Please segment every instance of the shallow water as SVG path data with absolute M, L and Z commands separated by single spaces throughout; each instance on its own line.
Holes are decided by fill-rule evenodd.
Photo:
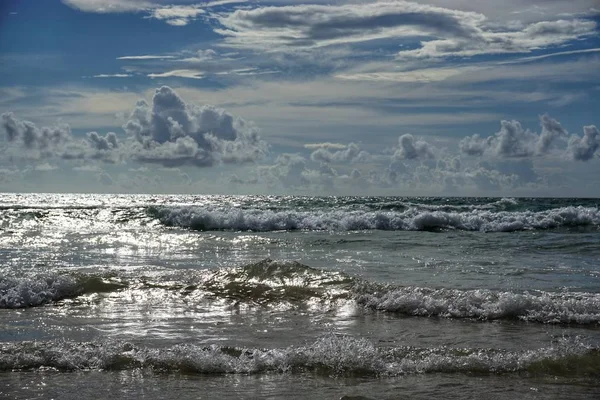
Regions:
M 600 389 L 600 199 L 508 199 L 207 196 L 0 194 L 0 393 L 10 398 L 81 398 L 81 393 L 108 398 L 333 398 L 352 396 L 384 398 L 592 398 Z

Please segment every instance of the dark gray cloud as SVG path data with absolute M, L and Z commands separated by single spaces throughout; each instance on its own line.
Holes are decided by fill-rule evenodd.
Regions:
M 77 138 L 72 135 L 69 125 L 63 124 L 51 127 L 39 127 L 32 122 L 18 119 L 12 112 L 1 114 L 0 121 L 0 132 L 4 132 L 5 139 L 17 152 L 14 156 L 25 158 L 42 160 L 54 158 L 72 160 L 76 159 L 85 160 L 99 160 L 113 163 L 117 161 L 118 155 L 114 150 L 118 148 L 118 140 L 115 133 L 109 132 L 106 136 L 102 136 L 95 132 L 89 132 L 85 138 Z
M 123 127 L 128 134 L 136 138 L 138 143 L 133 146 L 133 157 L 140 161 L 160 164 L 171 167 L 181 165 L 210 166 L 220 163 L 241 163 L 254 162 L 264 157 L 267 152 L 267 144 L 261 140 L 257 128 L 250 123 L 223 110 L 210 105 L 199 107 L 193 104 L 186 104 L 172 88 L 163 86 L 154 93 L 151 107 L 146 101 L 139 101 Z
M 38 128 L 34 123 L 29 121 L 19 120 L 12 112 L 1 114 L 1 128 L 5 133 L 5 137 L 8 142 L 17 143 L 22 145 L 28 149 L 33 149 L 43 151 L 51 149 L 62 145 L 72 139 L 70 127 L 67 125 L 63 125 L 52 127 L 44 127 Z

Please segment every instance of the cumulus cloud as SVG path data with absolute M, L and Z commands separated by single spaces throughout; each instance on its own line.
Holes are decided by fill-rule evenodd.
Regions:
M 587 161 L 593 158 L 600 147 L 600 133 L 596 126 L 584 126 L 584 134 L 582 138 L 578 137 L 577 135 L 573 135 L 569 138 L 567 152 L 571 159 L 579 161 Z
M 102 136 L 95 132 L 90 132 L 86 135 L 93 146 L 98 150 L 107 150 L 116 149 L 118 146 L 118 142 L 116 134 L 112 132 L 107 133 L 106 136 Z
M 2 114 L 0 121 L 0 133 L 4 133 L 5 139 L 18 156 L 35 159 L 58 158 L 69 160 L 94 160 L 109 162 L 133 160 L 138 162 L 158 164 L 169 167 L 188 165 L 204 167 L 221 163 L 240 164 L 254 162 L 264 157 L 268 150 L 267 144 L 260 138 L 257 128 L 252 124 L 223 110 L 210 105 L 199 107 L 193 104 L 186 104 L 171 87 L 164 86 L 156 90 L 150 105 L 145 100 L 139 100 L 123 127 L 129 137 L 121 141 L 113 131 L 103 135 L 96 132 L 89 132 L 83 137 L 74 137 L 68 125 L 61 125 L 50 127 L 38 127 L 32 122 L 19 120 L 13 113 Z
M 495 169 L 490 169 L 480 166 L 475 168 L 469 169 L 464 172 L 464 176 L 467 181 L 466 183 L 470 182 L 476 186 L 480 190 L 489 191 L 491 192 L 508 189 L 514 187 L 517 177 L 513 175 L 506 175 Z
M 32 122 L 19 120 L 12 112 L 2 114 L 2 118 L 0 126 L 5 133 L 5 137 L 8 142 L 19 143 L 28 149 L 37 149 L 42 151 L 57 146 L 59 146 L 71 139 L 71 131 L 69 125 L 63 125 L 52 127 L 45 127 L 39 128 Z
M 492 136 L 485 138 L 480 137 L 478 134 L 463 138 L 459 143 L 460 151 L 465 154 L 479 156 L 486 154 L 496 157 L 510 157 L 519 158 L 546 155 L 551 149 L 553 144 L 557 139 L 566 137 L 568 133 L 557 120 L 551 118 L 547 115 L 540 116 L 541 133 L 539 134 L 523 128 L 519 122 L 514 120 L 509 121 L 505 120 L 501 121 L 501 127 L 499 131 Z
M 277 157 L 274 165 L 268 166 L 263 166 L 258 168 L 258 173 L 260 180 L 265 182 L 270 186 L 277 184 L 281 184 L 284 188 L 305 186 L 308 182 L 304 175 L 306 171 L 306 159 L 299 154 L 283 153 Z
M 69 125 L 63 124 L 51 127 L 39 127 L 32 122 L 18 119 L 12 112 L 1 114 L 0 121 L 0 132 L 4 132 L 5 140 L 16 149 L 25 151 L 19 154 L 25 158 L 40 159 L 58 158 L 67 159 L 80 159 L 101 160 L 107 162 L 115 162 L 117 156 L 112 150 L 118 148 L 118 140 L 116 135 L 110 131 L 106 136 L 102 136 L 95 132 L 90 132 L 85 139 L 75 138 L 72 134 Z
M 540 124 L 542 129 L 536 144 L 535 150 L 537 154 L 546 154 L 551 147 L 553 142 L 557 139 L 562 137 L 566 137 L 568 133 L 556 119 L 550 118 L 546 113 L 540 117 Z
M 392 158 L 396 160 L 402 160 L 409 159 L 407 160 L 422 159 L 431 159 L 435 158 L 431 145 L 423 140 L 417 140 L 410 134 L 405 134 L 400 136 L 398 141 L 399 145 Z
M 468 193 L 483 193 L 494 195 L 519 188 L 538 184 L 538 177 L 535 173 L 531 160 L 508 161 L 486 162 L 463 162 L 460 157 L 449 155 L 441 155 L 436 159 L 430 159 L 418 164 L 403 162 L 397 159 L 393 159 L 387 168 L 369 176 L 369 183 L 375 187 L 386 188 L 387 192 L 400 189 L 408 193 L 420 194 L 427 193 L 431 195 L 464 195 Z
M 310 154 L 311 160 L 322 163 L 343 162 L 366 162 L 369 158 L 369 153 L 363 150 L 355 143 L 351 143 L 342 150 L 330 151 L 326 146 L 318 148 Z
M 139 101 L 123 128 L 130 136 L 137 138 L 132 153 L 138 161 L 157 163 L 170 167 L 180 165 L 211 166 L 221 162 L 228 163 L 244 163 L 257 161 L 267 153 L 267 144 L 260 139 L 257 128 L 252 124 L 223 110 L 210 105 L 199 107 L 193 104 L 186 104 L 172 88 L 163 86 L 155 91 L 151 105 L 144 101 Z

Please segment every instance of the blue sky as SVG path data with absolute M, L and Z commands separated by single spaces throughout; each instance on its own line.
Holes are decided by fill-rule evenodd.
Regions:
M 470 2 L 459 0 L 328 2 L 269 1 L 49 0 L 4 0 L 0 6 L 0 191 L 19 191 L 249 193 L 548 196 L 565 195 L 600 196 L 600 43 L 600 6 L 596 0 L 552 1 L 520 0 Z

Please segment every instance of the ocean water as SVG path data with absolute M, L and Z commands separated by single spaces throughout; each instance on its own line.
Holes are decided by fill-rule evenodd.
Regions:
M 216 399 L 249 398 L 337 399 L 464 398 L 530 399 L 547 398 L 598 398 L 600 387 L 600 199 L 211 196 L 158 195 L 0 194 L 0 398 Z

